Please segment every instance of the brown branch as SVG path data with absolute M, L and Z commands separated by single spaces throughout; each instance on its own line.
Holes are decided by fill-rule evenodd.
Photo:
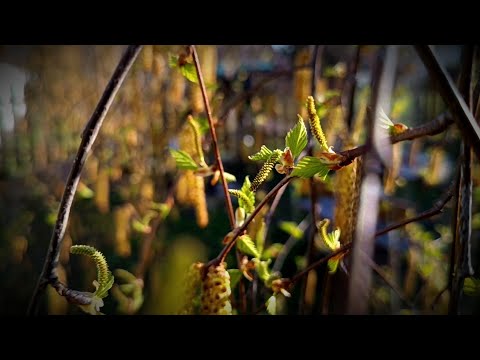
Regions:
M 48 284 L 59 284 L 57 269 L 61 247 L 68 222 L 70 212 L 83 167 L 108 111 L 131 66 L 139 53 L 142 47 L 141 45 L 130 45 L 125 52 L 119 62 L 107 86 L 83 132 L 82 139 L 70 171 L 62 197 L 59 208 L 57 218 L 42 272 L 40 276 L 32 297 L 27 314 L 32 316 L 35 311 L 39 299 Z M 56 286 L 57 292 L 60 287 Z
M 456 182 L 453 182 L 439 200 L 429 209 L 425 211 L 418 215 L 408 219 L 403 220 L 395 224 L 390 225 L 383 229 L 378 231 L 375 235 L 376 237 L 383 235 L 388 232 L 401 227 L 410 223 L 426 219 L 438 214 L 442 212 L 445 206 L 453 196 L 454 187 Z
M 306 255 L 307 267 L 313 260 L 314 241 L 317 231 L 318 212 L 316 204 L 317 202 L 317 194 L 314 177 L 309 179 L 310 197 L 311 226 L 311 230 L 308 238 Z M 311 67 L 312 74 L 311 89 L 311 95 L 315 100 L 316 96 L 316 81 L 317 59 L 319 52 L 319 45 L 315 45 L 312 56 Z M 299 310 L 300 314 L 304 314 L 306 311 L 305 296 L 307 289 L 307 280 L 305 280 L 303 284 L 299 304 Z M 316 140 L 309 131 L 309 142 L 307 152 L 308 156 L 313 156 L 314 145 Z M 320 54 L 323 54 L 323 48 Z
M 409 129 L 399 135 L 391 136 L 390 139 L 392 144 L 394 144 L 402 141 L 411 140 L 426 136 L 432 136 L 440 133 L 446 130 L 453 122 L 452 117 L 448 114 L 442 113 L 433 120 L 425 124 L 418 127 Z M 344 166 L 350 164 L 355 158 L 365 154 L 367 151 L 367 145 L 362 145 L 352 149 L 340 152 L 346 159 L 339 165 Z
M 480 160 L 480 128 L 462 96 L 445 69 L 439 62 L 432 50 L 428 45 L 415 45 L 415 49 L 420 57 L 431 77 L 436 83 L 441 96 L 449 108 L 450 112 L 454 115 L 454 119 L 458 126 L 464 139 L 472 148 Z
M 413 307 L 413 305 L 407 298 L 397 284 L 396 284 L 389 279 L 388 274 L 386 274 L 384 270 L 369 257 L 365 254 L 364 259 L 367 263 L 379 276 L 397 295 L 402 301 L 410 307 Z
M 226 256 L 231 250 L 235 244 L 238 237 L 240 235 L 245 231 L 250 223 L 260 211 L 267 202 L 271 200 L 280 189 L 281 188 L 295 178 L 295 176 L 286 176 L 269 192 L 259 204 L 248 218 L 244 222 L 241 226 L 235 229 L 227 236 L 229 241 L 217 257 L 209 262 L 205 268 L 207 268 L 212 265 L 217 265 L 225 260 Z
M 320 266 L 326 262 L 330 259 L 338 255 L 348 252 L 352 247 L 352 242 L 351 242 L 344 245 L 340 248 L 324 257 L 314 262 L 307 267 L 303 270 L 296 274 L 291 278 L 287 281 L 292 284 L 293 284 L 303 277 L 304 275 L 308 274 L 309 271 L 314 269 Z
M 192 54 L 203 99 L 205 108 L 207 115 L 214 151 L 215 156 L 216 164 L 219 170 L 226 202 L 227 210 L 232 230 L 235 226 L 235 217 L 232 203 L 230 195 L 228 191 L 228 185 L 225 179 L 224 169 L 219 149 L 218 144 L 215 128 L 213 121 L 207 93 L 196 48 L 193 44 L 190 47 Z

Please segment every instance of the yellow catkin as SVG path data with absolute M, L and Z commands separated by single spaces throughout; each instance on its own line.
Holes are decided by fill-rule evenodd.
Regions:
M 272 170 L 275 164 L 280 158 L 282 154 L 282 152 L 276 151 L 271 154 L 269 158 L 264 164 L 258 173 L 255 177 L 251 184 L 250 190 L 252 191 L 256 191 L 261 184 L 265 181 Z
M 116 254 L 122 257 L 129 257 L 131 254 L 130 231 L 131 231 L 130 224 L 130 218 L 132 214 L 132 207 L 128 204 L 126 205 L 115 209 L 114 213 L 115 235 L 114 249 Z
M 110 208 L 109 199 L 110 186 L 108 169 L 103 169 L 99 170 L 98 176 L 95 185 L 95 203 L 100 213 L 104 214 L 108 212 Z
M 183 306 L 178 313 L 180 315 L 193 315 L 198 313 L 199 297 L 202 286 L 201 270 L 205 264 L 197 262 L 191 265 L 188 270 L 186 274 L 185 279 L 183 283 L 184 289 L 184 302 Z
M 176 187 L 175 192 L 177 202 L 181 205 L 187 205 L 188 203 L 189 189 L 188 191 L 187 171 L 179 176 Z
M 328 144 L 322 129 L 319 116 L 318 116 L 316 111 L 314 98 L 311 96 L 307 96 L 307 111 L 309 119 L 310 128 L 312 133 L 315 137 L 323 149 L 323 151 L 328 151 Z
M 209 217 L 206 198 L 205 189 L 204 178 L 195 175 L 194 207 L 195 211 L 197 225 L 201 228 L 205 228 L 209 222 Z
M 312 73 L 311 67 L 305 67 L 294 72 L 294 95 L 297 102 L 297 106 L 298 110 L 303 117 L 307 116 L 306 115 L 306 111 L 303 105 L 306 98 L 310 93 L 311 89 L 311 85 Z M 311 62 L 311 52 L 309 48 L 305 47 L 296 54 L 295 61 L 295 67 L 308 66 Z
M 392 146 L 392 164 L 391 168 L 387 169 L 385 182 L 384 191 L 386 195 L 391 195 L 395 192 L 396 186 L 396 181 L 399 175 L 402 162 L 403 152 L 403 143 L 399 143 Z
M 334 184 L 336 205 L 335 207 L 334 218 L 335 226 L 341 229 L 340 243 L 344 244 L 352 241 L 354 236 L 355 230 L 359 198 L 361 173 L 361 158 L 356 158 L 353 163 L 337 171 L 335 175 Z
M 196 139 L 200 140 L 195 135 L 194 127 L 188 123 L 188 119 L 183 125 L 180 132 L 179 137 L 179 146 L 181 150 L 187 152 L 197 163 L 200 162 L 201 154 L 199 154 L 199 150 L 196 144 Z
M 229 298 L 231 294 L 230 281 L 230 276 L 226 269 L 226 263 L 223 263 L 217 266 L 210 266 L 202 285 L 201 306 L 201 314 L 206 315 L 232 315 L 232 307 Z
M 437 185 L 441 182 L 442 178 L 442 169 L 445 163 L 445 151 L 439 147 L 435 147 L 431 152 L 430 161 L 424 176 L 424 180 L 426 184 L 433 186 Z

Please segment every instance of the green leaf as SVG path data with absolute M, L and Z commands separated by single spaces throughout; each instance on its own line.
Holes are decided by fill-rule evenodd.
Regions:
M 259 227 L 255 236 L 255 242 L 258 250 L 260 254 L 262 254 L 264 247 L 265 238 L 265 234 L 266 226 L 265 221 L 263 218 L 259 220 L 262 222 L 260 223 Z
M 469 296 L 480 296 L 480 279 L 478 279 L 471 277 L 469 277 L 464 280 L 464 287 L 463 289 L 465 294 Z
M 308 156 L 304 156 L 300 161 L 295 168 L 291 174 L 293 176 L 297 176 L 303 178 L 311 178 L 317 174 L 324 180 L 328 174 L 329 170 L 327 166 L 321 162 L 319 158 Z
M 262 145 L 260 151 L 256 153 L 253 155 L 248 156 L 249 159 L 255 161 L 265 161 L 269 159 L 273 152 L 273 151 L 264 145 Z
M 203 117 L 199 117 L 194 119 L 197 121 L 200 134 L 203 135 L 207 132 L 209 131 L 209 123 L 207 118 Z
M 267 259 L 276 258 L 280 252 L 283 248 L 284 245 L 279 243 L 275 243 L 268 247 L 262 255 L 262 259 Z
M 172 207 L 165 203 L 160 203 L 152 202 L 151 208 L 158 211 L 160 213 L 160 217 L 163 219 L 165 219 L 168 215 Z
M 317 115 L 319 118 L 320 119 L 324 118 L 327 114 L 329 110 L 328 106 L 322 103 L 321 103 L 319 104 L 318 104 L 316 109 Z
M 303 237 L 304 233 L 301 229 L 299 229 L 297 224 L 295 222 L 289 221 L 281 221 L 279 224 L 280 229 L 297 239 L 301 239 Z
M 273 295 L 267 300 L 266 305 L 267 312 L 271 315 L 276 315 L 276 310 L 277 306 L 276 297 L 277 296 Z
M 255 194 L 251 189 L 251 183 L 248 176 L 246 176 L 243 184 L 241 188 L 241 190 L 250 200 L 249 204 L 250 203 L 254 205 L 252 206 L 255 206 Z M 241 206 L 245 209 L 248 214 L 250 212 L 248 211 L 247 211 L 246 207 L 242 206 L 244 205 L 248 206 L 248 205 L 239 200 L 239 205 Z
M 251 198 L 242 191 L 241 190 L 233 189 L 229 189 L 228 192 L 232 195 L 238 198 L 239 203 L 239 207 L 245 210 L 246 213 L 250 213 L 254 211 L 254 206 L 252 202 L 251 203 Z
M 258 258 L 260 255 L 254 243 L 250 237 L 249 235 L 244 235 L 240 236 L 237 242 L 237 246 L 240 251 L 248 255 L 250 255 Z
M 329 269 L 329 273 L 332 274 L 334 274 L 336 271 L 338 267 L 340 260 L 339 258 L 335 259 L 336 258 L 332 258 L 328 260 L 327 264 Z
M 180 67 L 181 74 L 185 77 L 185 78 L 191 82 L 198 84 L 198 79 L 195 67 L 194 65 L 190 63 L 187 63 Z
M 308 141 L 307 136 L 307 132 L 303 118 L 299 114 L 297 123 L 294 128 L 289 131 L 286 136 L 285 141 L 286 147 L 289 147 L 295 159 L 303 150 L 306 146 Z
M 264 282 L 268 281 L 270 277 L 269 265 L 272 261 L 270 259 L 266 261 L 261 261 L 257 258 L 254 258 L 253 261 L 256 265 L 255 269 L 260 279 Z
M 233 289 L 239 282 L 242 277 L 242 273 L 241 270 L 237 269 L 229 269 L 227 270 L 230 276 L 230 287 Z
M 198 166 L 188 153 L 184 152 L 186 151 L 171 149 L 170 147 L 170 152 L 173 157 L 174 157 L 178 169 L 187 170 L 195 170 L 199 167 Z

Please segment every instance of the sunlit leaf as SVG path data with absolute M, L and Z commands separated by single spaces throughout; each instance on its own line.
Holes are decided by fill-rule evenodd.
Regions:
M 280 229 L 297 239 L 301 239 L 303 237 L 304 233 L 298 226 L 295 222 L 289 221 L 281 221 L 279 224 Z
M 311 178 L 317 174 L 323 179 L 325 179 L 329 172 L 328 167 L 317 158 L 309 156 L 304 156 L 300 161 L 295 168 L 291 175 L 296 176 L 303 178 Z
M 194 65 L 190 63 L 187 63 L 180 67 L 181 74 L 185 77 L 185 78 L 191 82 L 198 84 L 198 79 L 195 67 Z
M 276 297 L 277 296 L 273 295 L 267 300 L 266 305 L 267 312 L 271 315 L 276 315 L 276 311 L 277 305 Z
M 132 222 L 132 228 L 139 233 L 148 234 L 151 232 L 151 228 L 149 225 L 145 224 L 140 221 L 136 219 L 135 218 Z
M 237 269 L 229 269 L 227 270 L 230 276 L 230 287 L 233 289 L 239 282 L 242 276 L 242 274 L 241 270 Z
M 184 151 L 180 150 L 170 149 L 170 154 L 174 157 L 178 169 L 187 170 L 194 170 L 198 168 L 198 166 L 188 153 Z
M 306 146 L 308 141 L 307 136 L 307 132 L 303 118 L 299 114 L 297 123 L 287 134 L 285 139 L 285 143 L 287 147 L 289 147 L 294 157 L 297 157 L 303 150 Z
M 254 258 L 253 261 L 256 265 L 255 269 L 260 279 L 265 282 L 270 278 L 269 264 L 271 263 L 271 260 L 264 261 L 260 261 L 258 258 Z
M 340 260 L 339 258 L 334 258 L 336 257 L 329 259 L 327 263 L 329 269 L 329 273 L 332 274 L 334 274 L 336 271 L 338 267 Z
M 255 256 L 253 257 L 258 257 L 260 256 L 258 251 L 253 241 L 252 240 L 249 235 L 243 235 L 238 238 L 237 245 L 238 249 L 242 252 L 248 255 Z
M 279 243 L 274 243 L 266 249 L 262 255 L 262 259 L 265 259 L 276 258 L 280 252 L 283 248 L 284 245 Z
M 265 161 L 269 159 L 273 152 L 273 151 L 264 145 L 263 144 L 260 150 L 260 151 L 248 157 L 250 160 L 257 161 Z
M 251 183 L 248 176 L 246 176 L 243 184 L 241 188 L 241 191 L 250 199 L 249 204 L 253 204 L 254 207 L 255 201 L 255 194 L 251 189 Z M 249 207 L 248 206 L 248 204 L 245 204 L 241 201 L 239 201 L 239 205 L 245 208 L 246 211 L 249 212 L 245 206 Z

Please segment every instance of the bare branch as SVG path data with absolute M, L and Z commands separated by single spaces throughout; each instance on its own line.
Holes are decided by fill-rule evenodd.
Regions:
M 59 283 L 57 271 L 61 246 L 68 222 L 70 212 L 83 167 L 108 111 L 131 66 L 139 53 L 142 47 L 141 45 L 130 45 L 125 52 L 119 62 L 107 86 L 83 132 L 81 142 L 68 177 L 59 208 L 57 218 L 42 272 L 40 276 L 31 300 L 28 311 L 28 315 L 32 315 L 36 308 L 38 300 L 48 284 L 55 284 Z

